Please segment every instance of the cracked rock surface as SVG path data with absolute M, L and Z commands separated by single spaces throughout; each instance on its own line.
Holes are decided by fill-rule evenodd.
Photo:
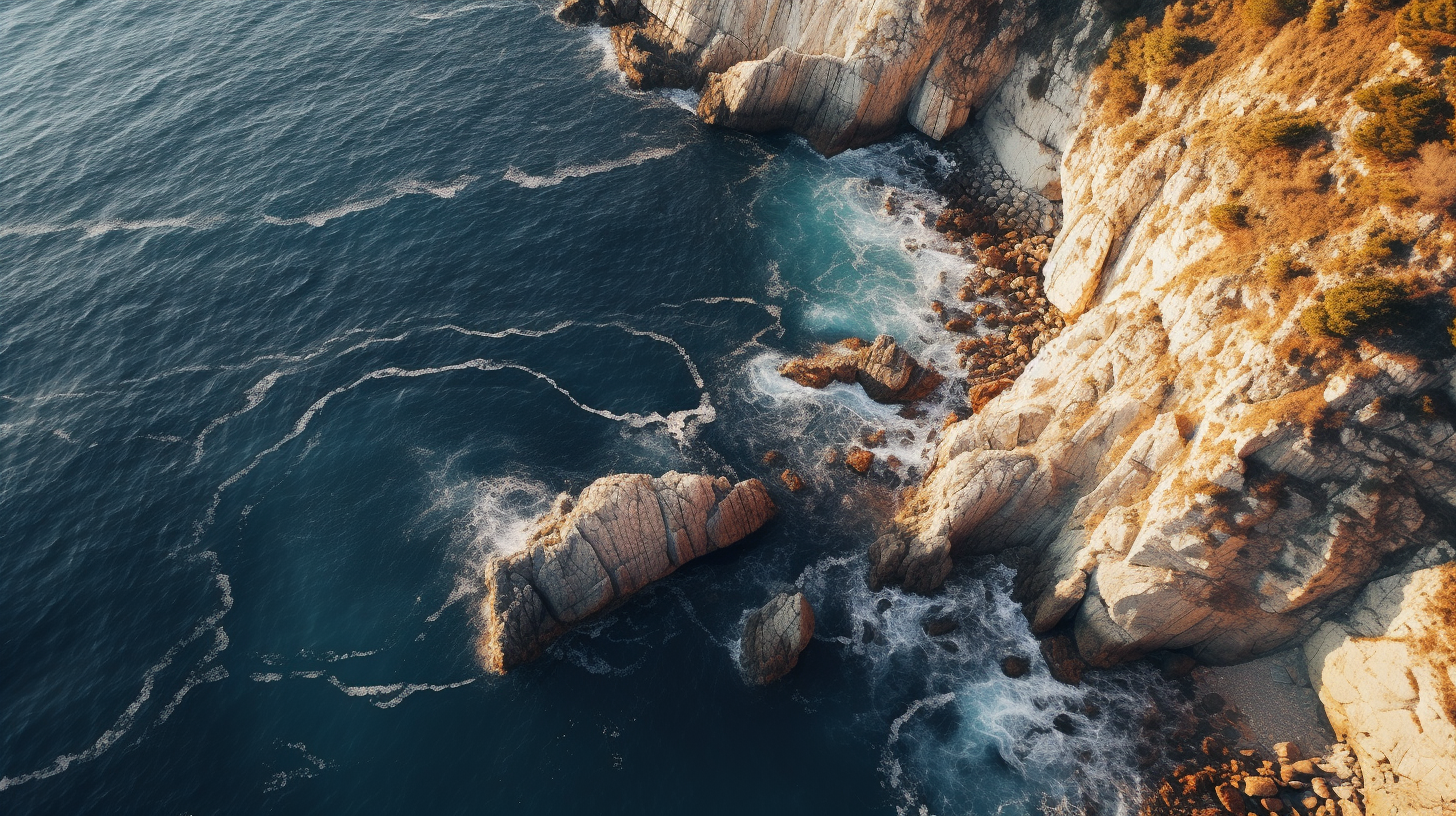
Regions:
M 811 605 L 802 593 L 781 593 L 750 615 L 745 625 L 741 641 L 740 665 L 750 681 L 760 685 L 770 683 L 784 676 L 796 666 L 800 654 L 811 640 L 815 624 L 814 614 Z
M 487 568 L 482 614 L 484 626 L 477 653 L 488 670 L 499 674 L 537 658 L 549 643 L 580 622 L 616 604 L 693 559 L 736 542 L 758 529 L 777 513 L 765 486 L 756 478 L 733 484 L 725 478 L 670 472 L 657 479 L 643 474 L 614 475 L 593 481 L 575 500 L 562 493 L 521 550 L 493 558 Z

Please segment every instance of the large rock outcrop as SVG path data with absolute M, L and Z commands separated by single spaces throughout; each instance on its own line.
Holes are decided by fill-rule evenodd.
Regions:
M 1012 66 L 1017 40 L 1030 20 L 1027 0 L 801 0 L 785 3 L 768 0 L 596 0 L 607 22 L 617 23 L 612 36 L 623 71 L 641 88 L 662 85 L 700 89 L 699 115 L 707 122 L 755 132 L 790 129 L 805 136 L 821 153 L 830 154 L 878 141 L 896 132 L 905 122 L 937 140 L 964 125 L 971 111 L 988 97 Z M 577 21 L 589 16 L 576 1 L 563 15 Z
M 1364 787 L 1362 791 L 1367 814 L 1427 814 L 1447 816 L 1456 812 L 1456 565 L 1444 565 L 1373 582 L 1362 593 L 1341 622 L 1326 622 L 1304 646 L 1310 675 L 1336 733 L 1350 743 L 1360 761 Z
M 1445 337 L 1374 335 L 1342 341 L 1309 336 L 1298 316 L 1331 288 L 1359 274 L 1397 275 L 1438 304 L 1454 269 L 1450 241 L 1438 235 L 1439 219 L 1372 211 L 1360 220 L 1378 219 L 1427 249 L 1399 269 L 1355 268 L 1346 259 L 1360 250 L 1364 229 L 1333 221 L 1317 242 L 1298 242 L 1263 225 L 1285 217 L 1275 197 L 1248 236 L 1221 231 L 1206 215 L 1246 187 L 1240 143 L 1189 135 L 1210 123 L 1289 104 L 1276 77 L 1259 86 L 1237 71 L 1206 86 L 1150 88 L 1142 110 L 1129 120 L 1084 119 L 1061 162 L 1065 222 L 1046 267 L 1047 297 L 1076 320 L 1042 350 L 1013 385 L 943 433 L 929 472 L 890 532 L 871 547 L 871 580 L 929 592 L 943 581 L 956 557 L 1000 552 L 1020 565 L 1018 591 L 1036 632 L 1069 626 L 1085 659 L 1103 667 L 1161 649 L 1183 650 L 1207 662 L 1234 663 L 1300 641 L 1344 608 L 1369 581 L 1401 570 L 1449 533 L 1456 506 L 1456 360 Z M 1305 277 L 1273 281 L 1263 260 L 1280 252 L 1303 257 Z M 1335 140 L 1314 169 L 1357 173 L 1346 141 Z M 1317 114 L 1337 122 L 1350 103 L 1310 90 Z M 1412 322 L 1415 335 L 1451 317 L 1444 306 Z M 1290 61 L 1259 55 L 1250 61 L 1266 73 Z M 1291 219 L 1290 234 L 1307 228 Z
M 872 344 L 854 337 L 826 347 L 814 357 L 792 359 L 779 368 L 779 373 L 801 385 L 812 388 L 822 388 L 833 382 L 859 383 L 869 397 L 878 402 L 892 404 L 909 404 L 926 397 L 944 382 L 944 377 L 937 372 L 933 364 L 922 365 L 887 335 L 879 335 Z
M 659 478 L 641 474 L 616 475 L 596 480 L 574 500 L 563 493 L 520 551 L 494 558 L 488 566 L 482 612 L 484 627 L 477 649 L 482 662 L 491 672 L 502 673 L 539 657 L 547 645 L 575 625 L 611 607 L 693 559 L 735 543 L 769 521 L 777 511 L 763 484 L 755 478 L 732 485 L 727 479 L 670 472 Z
M 815 625 L 814 611 L 803 593 L 780 593 L 750 615 L 746 622 L 741 639 L 740 666 L 750 682 L 761 685 L 771 683 L 789 673 L 797 664 L 800 654 L 808 645 L 812 637 Z

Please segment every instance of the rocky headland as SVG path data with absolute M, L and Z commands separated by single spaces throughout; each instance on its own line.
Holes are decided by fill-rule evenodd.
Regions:
M 488 670 L 501 674 L 539 657 L 547 645 L 574 626 L 621 603 L 631 595 L 696 558 L 735 543 L 771 520 L 777 510 L 764 485 L 755 478 L 733 484 L 726 479 L 670 472 L 657 479 L 640 473 L 598 478 L 574 499 L 563 493 L 548 513 L 542 516 L 522 549 L 490 560 L 482 604 L 483 632 L 478 643 L 479 657 Z
M 1017 595 L 1049 658 L 1065 675 L 1147 657 L 1230 664 L 1301 645 L 1309 675 L 1341 744 L 1309 760 L 1203 743 L 1160 792 L 1163 812 L 1456 813 L 1451 777 L 1456 713 L 1456 573 L 1456 395 L 1452 284 L 1456 282 L 1456 155 L 1450 146 L 1456 79 L 1451 23 L 1417 0 L 1408 4 L 1135 4 L 880 0 L 783 4 L 705 0 L 604 0 L 572 4 L 578 18 L 605 17 L 622 67 L 634 83 L 697 88 L 703 120 L 748 130 L 794 129 L 827 154 L 882 138 L 907 124 L 938 140 L 971 123 L 954 143 L 998 169 L 953 179 L 938 227 L 976 262 L 956 300 L 933 307 L 945 330 L 966 334 L 961 352 L 970 409 L 941 432 L 929 470 L 869 552 L 871 585 L 934 593 L 959 562 L 990 555 L 1018 568 Z M 808 385 L 863 380 L 862 346 L 846 346 L 784 373 Z
M 751 613 L 745 623 L 740 643 L 741 652 L 740 665 L 745 675 L 751 683 L 762 685 L 774 682 L 790 672 L 797 665 L 800 654 L 808 645 L 813 635 L 815 620 L 813 609 L 804 594 L 796 593 L 779 593 L 763 606 Z

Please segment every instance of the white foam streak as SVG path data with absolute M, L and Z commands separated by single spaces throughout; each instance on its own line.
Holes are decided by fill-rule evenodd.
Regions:
M 394 708 L 414 693 L 422 691 L 438 692 L 455 689 L 474 683 L 475 678 L 444 684 L 412 683 L 399 683 L 363 686 L 351 686 L 330 675 L 327 682 L 352 697 L 378 697 L 387 696 L 387 699 L 373 701 L 373 705 L 382 709 Z
M 281 218 L 265 214 L 262 219 L 267 223 L 280 226 L 307 225 L 316 228 L 322 227 L 329 221 L 355 213 L 376 209 L 398 198 L 415 194 L 428 194 L 441 198 L 453 198 L 480 177 L 472 175 L 463 175 L 452 181 L 442 184 L 433 184 L 416 180 L 405 180 L 394 183 L 389 192 L 378 196 L 347 202 L 335 207 L 294 218 Z
M 85 238 L 93 238 L 115 231 L 134 231 L 156 229 L 177 229 L 204 230 L 212 228 L 228 221 L 227 216 L 192 214 L 180 217 L 132 220 L 112 219 L 56 224 L 24 224 L 0 227 L 0 238 L 9 236 L 32 237 L 76 230 L 80 230 Z
M 585 177 L 621 169 L 672 156 L 679 152 L 686 145 L 680 144 L 673 147 L 648 148 L 636 151 L 625 158 L 584 165 L 572 165 L 559 169 L 547 176 L 530 175 L 512 166 L 504 173 L 503 178 L 524 188 L 533 189 L 558 185 L 569 179 Z

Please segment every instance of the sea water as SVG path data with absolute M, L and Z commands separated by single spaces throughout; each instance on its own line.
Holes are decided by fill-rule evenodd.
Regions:
M 701 125 L 689 93 L 634 93 L 621 81 L 599 30 L 563 27 L 544 3 L 278 0 L 12 0 L 0 8 L 0 675 L 0 807 L 6 814 L 403 813 L 839 814 L 1060 812 L 1087 800 L 1115 813 L 1136 781 L 1131 725 L 1155 681 L 1133 670 L 1069 688 L 1049 679 L 1000 567 L 965 565 L 936 598 L 867 590 L 865 549 L 924 465 L 952 394 L 911 420 L 843 385 L 809 392 L 774 373 L 784 358 L 845 337 L 892 333 L 919 357 L 953 369 L 953 339 L 929 319 L 928 300 L 954 288 L 965 261 L 925 226 L 939 204 L 929 185 L 948 160 L 915 135 L 825 160 L 795 136 L 750 136 Z M 485 675 L 474 656 L 482 564 L 520 544 L 553 497 L 610 473 L 673 470 L 769 480 L 782 512 L 762 533 L 686 568 L 505 678 Z M 747 612 L 787 587 L 807 593 L 819 627 L 796 672 L 770 688 L 748 688 L 736 672 L 737 638 Z M 865 479 L 822 461 L 822 451 L 883 427 L 904 468 Z M 809 487 L 789 495 L 760 457 L 773 448 Z M 956 615 L 960 629 L 933 640 L 919 626 L 926 615 Z M 997 666 L 1009 653 L 1034 658 L 1031 676 L 1012 681 Z

